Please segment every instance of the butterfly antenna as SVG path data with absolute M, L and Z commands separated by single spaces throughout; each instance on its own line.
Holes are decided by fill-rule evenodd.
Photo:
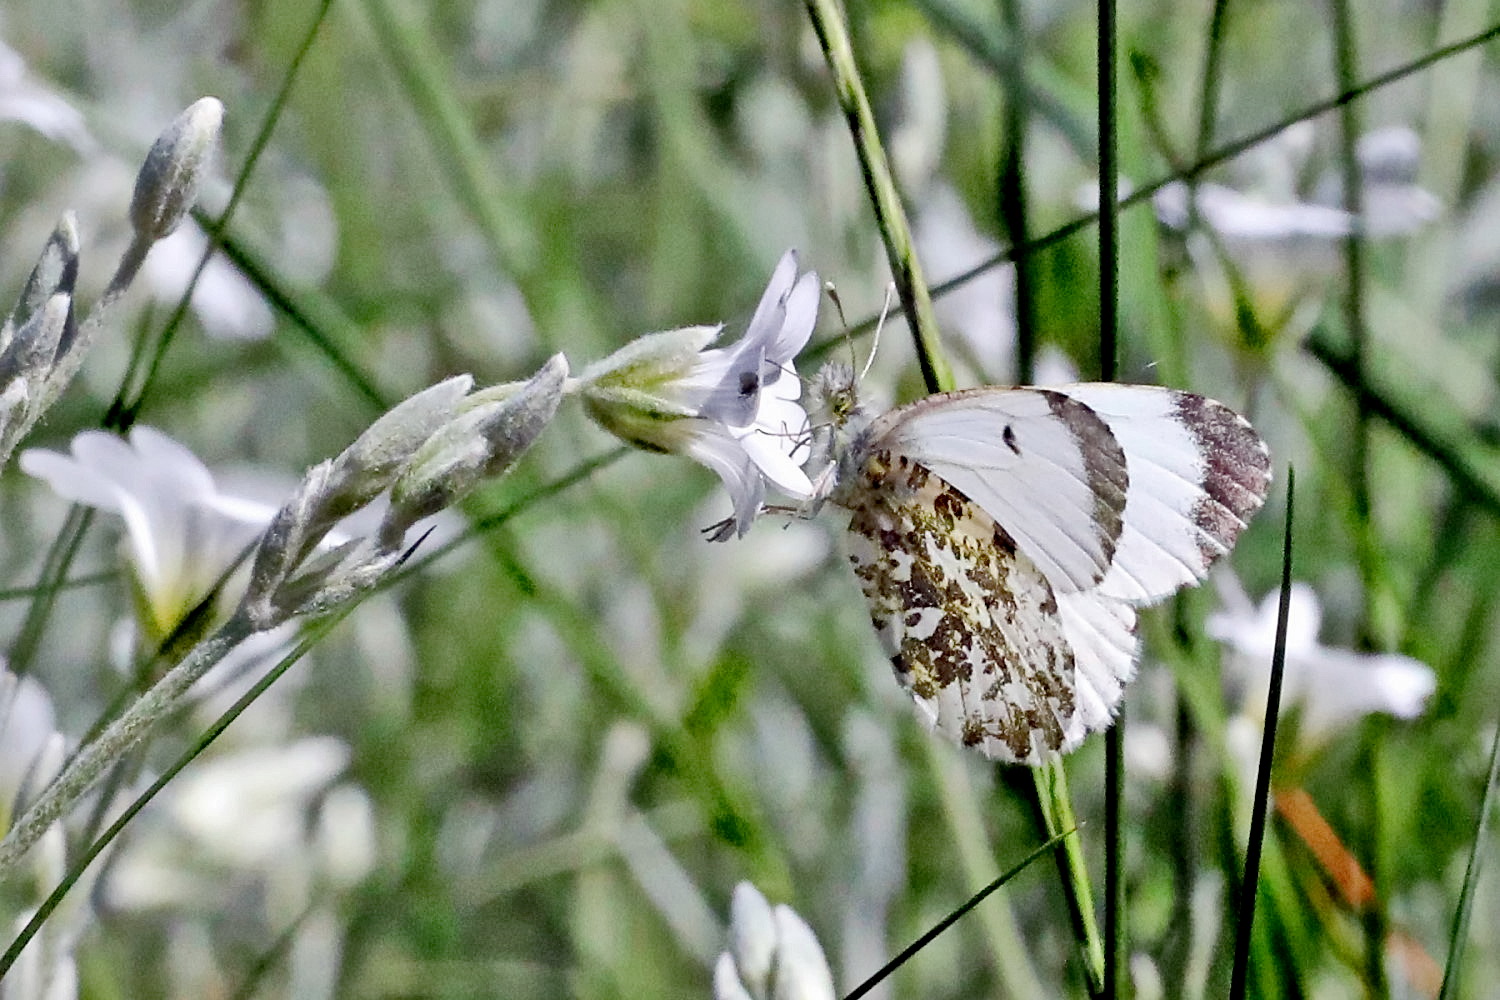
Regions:
M 849 333 L 850 327 L 836 286 L 832 280 L 824 282 L 824 292 L 834 305 L 839 316 L 840 324 L 844 333 L 844 338 L 849 347 L 851 354 L 851 367 L 857 366 L 857 358 L 854 353 L 853 340 Z
M 873 365 L 878 349 L 881 334 L 893 302 L 895 293 L 894 282 L 887 285 L 883 306 L 873 334 L 870 352 L 864 366 L 860 369 L 857 381 L 862 382 Z

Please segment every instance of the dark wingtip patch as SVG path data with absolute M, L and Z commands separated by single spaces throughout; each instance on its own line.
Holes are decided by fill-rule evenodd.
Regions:
M 1232 546 L 1250 518 L 1264 503 L 1272 477 L 1269 450 L 1257 432 L 1243 417 L 1217 401 L 1191 393 L 1178 394 L 1175 417 L 1191 432 L 1204 460 L 1203 489 L 1206 497 L 1193 511 L 1194 524 L 1203 532 L 1203 554 L 1205 566 L 1219 557 Z

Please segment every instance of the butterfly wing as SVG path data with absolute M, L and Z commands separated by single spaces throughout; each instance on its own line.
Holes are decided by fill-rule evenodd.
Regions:
M 891 661 L 898 682 L 910 693 L 928 726 L 995 759 L 1037 764 L 1048 753 L 1073 748 L 1090 728 L 1081 708 L 1075 648 L 1068 638 L 1056 595 L 1046 577 L 990 515 L 951 485 L 917 464 L 879 449 L 865 456 L 862 471 L 866 488 L 853 493 L 849 556 L 870 607 L 872 621 Z
M 917 461 L 963 491 L 1004 526 L 1060 592 L 1097 589 L 1105 596 L 1145 605 L 1203 578 L 1212 562 L 1227 552 L 1263 501 L 1270 482 L 1269 456 L 1262 441 L 1246 421 L 1223 405 L 1198 395 L 1161 387 L 1081 383 L 1056 389 L 978 389 L 935 395 L 888 413 L 872 426 L 872 443 Z
M 1268 449 L 1247 421 L 1224 405 L 1195 394 L 1157 387 L 1108 384 L 1079 384 L 1060 390 L 1091 408 L 1103 420 L 1126 455 L 1129 487 L 1122 532 L 1100 591 L 1139 604 L 1155 602 L 1203 578 L 1214 561 L 1227 553 L 1266 497 L 1271 477 Z
M 916 461 L 955 487 L 1000 523 L 1058 591 L 1080 591 L 1096 587 L 1108 571 L 1122 529 L 1128 479 L 1125 455 L 1106 424 L 1088 406 L 1054 390 L 980 388 L 930 396 L 889 412 L 870 424 L 869 444 Z
M 1107 725 L 1135 666 L 1135 605 L 1155 601 L 1204 576 L 1210 563 L 1229 549 L 1264 496 L 1269 482 L 1269 459 L 1259 437 L 1232 411 L 1200 396 L 1156 387 L 1081 384 L 1060 389 L 979 389 L 936 395 L 890 412 L 872 423 L 859 455 L 862 480 L 843 494 L 852 510 L 853 560 L 893 666 L 935 728 L 996 758 L 1036 763 L 1045 751 L 1071 749 L 1088 730 Z

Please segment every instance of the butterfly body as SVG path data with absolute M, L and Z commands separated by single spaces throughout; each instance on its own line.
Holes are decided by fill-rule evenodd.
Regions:
M 823 374 L 831 476 L 826 499 L 850 510 L 849 556 L 896 676 L 932 728 L 995 759 L 1033 763 L 1076 746 L 1089 731 L 1108 725 L 1136 662 L 1135 610 L 1202 578 L 1212 561 L 1225 553 L 1263 500 L 1270 481 L 1267 450 L 1247 422 L 1220 404 L 1191 393 L 1151 386 L 1079 385 L 1052 389 L 987 387 L 933 395 L 874 417 L 858 406 L 848 370 L 834 367 Z

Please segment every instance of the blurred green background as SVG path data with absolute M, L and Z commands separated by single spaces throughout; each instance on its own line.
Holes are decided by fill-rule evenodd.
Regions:
M 785 525 L 765 518 L 745 540 L 711 546 L 698 531 L 730 512 L 716 478 L 684 458 L 629 453 L 484 532 L 355 613 L 194 766 L 251 755 L 242 776 L 306 765 L 254 754 L 331 736 L 347 755 L 336 780 L 368 802 L 372 856 L 351 878 L 328 874 L 342 848 L 328 779 L 268 805 L 230 783 L 204 801 L 159 802 L 124 835 L 84 905 L 74 953 L 81 996 L 706 997 L 733 886 L 747 878 L 817 930 L 844 991 L 1039 843 L 1024 775 L 929 739 L 891 679 L 840 551 L 841 515 Z M 16 293 L 60 212 L 78 211 L 87 302 L 103 285 L 121 247 L 135 166 L 170 117 L 205 93 L 228 108 L 215 213 L 284 85 L 290 87 L 228 232 L 238 262 L 196 300 L 139 418 L 190 446 L 215 472 L 290 483 L 407 394 L 459 371 L 487 384 L 524 377 L 557 350 L 579 369 L 640 334 L 698 322 L 743 327 L 784 248 L 834 284 L 851 325 L 878 313 L 889 277 L 849 137 L 804 8 L 790 3 L 367 0 L 161 3 L 11 1 L 0 18 L 0 288 Z M 1500 189 L 1493 47 L 1479 47 L 1354 98 L 1356 133 L 1388 136 L 1366 165 L 1359 278 L 1311 208 L 1336 206 L 1347 146 L 1337 112 L 1311 117 L 1203 173 L 1215 194 L 1186 226 L 1146 198 L 1121 214 L 1121 380 L 1165 382 L 1220 398 L 1250 415 L 1271 446 L 1279 483 L 1230 562 L 1256 601 L 1278 580 L 1283 470 L 1297 466 L 1296 577 L 1317 589 L 1327 647 L 1405 653 L 1431 666 L 1437 687 L 1417 719 L 1369 715 L 1315 742 L 1286 737 L 1277 784 L 1303 790 L 1372 880 L 1373 896 L 1353 904 L 1284 812 L 1270 827 L 1253 996 L 1433 996 L 1482 803 L 1500 676 L 1495 650 Z M 1001 210 L 1006 153 L 1016 149 L 1026 237 L 1045 236 L 1096 205 L 1095 8 L 1063 1 L 852 3 L 850 33 L 933 281 L 981 263 L 1018 237 L 1015 206 Z M 1236 723 L 1254 712 L 1202 625 L 1221 600 L 1212 584 L 1144 616 L 1141 672 L 1127 692 L 1126 885 L 1135 996 L 1220 996 L 1226 988 L 1249 783 Z M 1260 1 L 1229 5 L 1206 89 L 1210 4 L 1125 1 L 1120 6 L 1122 191 L 1169 179 L 1216 148 L 1298 115 L 1341 90 L 1332 5 Z M 1055 866 L 1044 860 L 908 963 L 875 996 L 931 998 L 1083 994 Z M 32 666 L 71 741 L 128 687 L 115 662 L 130 590 L 117 574 L 61 596 Z M 1087 226 L 1028 255 L 1020 320 L 1047 371 L 1097 375 L 1098 231 Z M 139 341 L 155 337 L 177 298 L 184 262 L 144 277 L 67 396 L 28 444 L 58 449 L 100 420 Z M 1350 5 L 1355 81 L 1365 81 L 1500 20 L 1491 3 L 1380 1 Z M 1018 278 L 1007 266 L 940 300 L 939 315 L 964 384 L 1014 381 Z M 568 404 L 520 468 L 463 508 L 477 522 L 616 448 Z M 9 589 L 32 584 L 66 505 L 13 466 L 0 478 L 0 578 Z M 1480 881 L 1459 996 L 1488 997 L 1499 976 L 1500 893 Z M 1066 761 L 1093 872 L 1102 874 L 1102 740 L 1094 738 Z M 886 329 L 868 390 L 895 403 L 922 392 L 903 321 Z M 246 826 L 193 820 L 236 805 L 288 828 L 285 854 L 235 847 Z M 120 567 L 119 521 L 99 517 L 74 563 L 77 575 Z M 159 768 L 213 718 L 207 707 L 157 735 L 141 769 Z M 1368 421 L 1335 367 L 1362 335 Z M 842 325 L 825 300 L 817 341 L 843 357 Z M 10 593 L 0 612 L 8 650 L 27 601 Z M 1367 442 L 1368 521 L 1363 514 L 1357 441 Z M 1352 332 L 1346 297 L 1358 287 L 1364 332 Z

